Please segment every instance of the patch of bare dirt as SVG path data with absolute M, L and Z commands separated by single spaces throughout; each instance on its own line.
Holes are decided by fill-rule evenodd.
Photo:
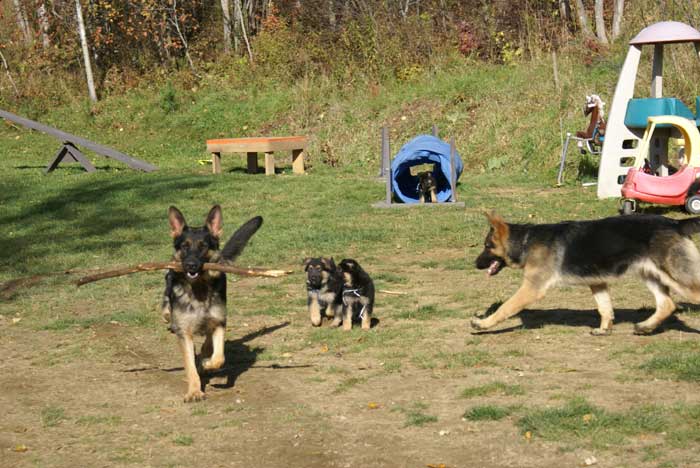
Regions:
M 567 399 L 578 395 L 609 411 L 622 411 L 643 403 L 666 405 L 678 400 L 691 404 L 700 403 L 696 384 L 653 379 L 615 356 L 622 351 L 664 341 L 696 340 L 700 322 L 696 314 L 681 314 L 655 336 L 633 336 L 632 323 L 643 320 L 653 299 L 636 279 L 626 280 L 611 290 L 618 317 L 612 337 L 593 337 L 588 332 L 599 323 L 592 296 L 583 288 L 556 289 L 533 308 L 508 321 L 492 333 L 472 334 L 467 319 L 510 297 L 520 283 L 520 272 L 507 271 L 488 279 L 468 265 L 462 270 L 442 268 L 442 263 L 464 259 L 464 251 L 434 251 L 438 266 L 421 266 L 413 252 L 392 257 L 382 268 L 367 265 L 369 271 L 396 272 L 400 283 L 386 282 L 387 288 L 410 292 L 409 296 L 378 295 L 376 314 L 380 324 L 368 333 L 311 328 L 305 309 L 301 274 L 296 283 L 246 279 L 236 282 L 231 298 L 231 318 L 227 335 L 225 368 L 205 378 L 208 400 L 194 404 L 182 403 L 185 385 L 182 361 L 174 339 L 160 323 L 152 328 L 109 323 L 59 331 L 38 330 L 33 324 L 4 322 L 0 335 L 0 409 L 0 466 L 136 466 L 393 467 L 546 467 L 583 466 L 585 458 L 594 455 L 600 467 L 652 467 L 667 459 L 683 467 L 698 459 L 691 449 L 665 449 L 658 460 L 644 459 L 644 447 L 663 447 L 663 434 L 631 438 L 624 445 L 604 450 L 525 437 L 517 427 L 517 412 L 499 421 L 466 421 L 462 416 L 469 407 L 487 404 L 525 408 L 561 406 Z M 463 389 L 495 382 L 522 386 L 523 395 L 489 395 L 465 399 L 459 396 Z M 401 313 L 424 304 L 435 304 L 451 312 L 442 318 L 408 319 Z M 410 423 L 406 413 L 414 409 L 437 419 L 418 426 Z M 262 297 L 278 297 L 282 313 L 263 313 Z M 475 351 L 484 353 L 487 359 L 475 365 L 460 364 L 459 357 Z M 144 298 L 142 308 L 152 314 L 153 304 Z M 108 307 L 96 300 L 93 307 Z M 71 303 L 63 313 L 71 315 Z

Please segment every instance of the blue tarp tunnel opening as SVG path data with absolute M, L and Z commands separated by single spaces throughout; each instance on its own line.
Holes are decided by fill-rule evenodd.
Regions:
M 450 163 L 450 145 L 436 137 L 429 135 L 420 135 L 404 145 L 395 156 L 391 164 L 391 176 L 392 190 L 397 200 L 406 203 L 419 203 L 418 177 L 410 174 L 411 167 L 424 164 L 434 164 L 433 174 L 437 183 L 437 200 L 441 203 L 451 200 L 452 192 L 450 180 L 451 175 Z M 459 155 L 455 150 L 455 185 L 463 170 L 463 164 Z

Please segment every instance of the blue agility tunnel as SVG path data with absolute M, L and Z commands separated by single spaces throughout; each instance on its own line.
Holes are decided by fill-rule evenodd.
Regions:
M 436 137 L 429 135 L 420 135 L 404 145 L 396 155 L 391 164 L 392 191 L 398 200 L 405 203 L 419 203 L 418 182 L 418 177 L 411 175 L 410 168 L 414 166 L 425 164 L 435 164 L 433 175 L 436 179 L 437 185 L 437 199 L 439 203 L 445 202 L 451 199 L 452 192 L 450 180 L 451 174 L 450 163 L 450 145 Z M 459 155 L 455 151 L 455 172 L 456 176 L 455 183 L 459 178 L 463 169 L 463 164 Z

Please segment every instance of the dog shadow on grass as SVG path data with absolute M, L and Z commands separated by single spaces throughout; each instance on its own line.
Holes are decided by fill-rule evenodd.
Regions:
M 600 327 L 600 315 L 596 309 L 525 309 L 509 320 L 520 320 L 522 324 L 506 328 L 477 332 L 481 334 L 496 334 L 512 332 L 521 328 L 532 329 L 542 328 L 548 325 L 558 325 L 574 327 L 596 328 Z M 680 303 L 676 312 L 662 323 L 652 334 L 658 334 L 670 330 L 683 331 L 681 332 L 700 334 L 700 330 L 688 326 L 677 314 L 698 309 L 696 305 Z M 653 314 L 654 310 L 647 308 L 641 309 L 615 309 L 615 317 L 614 324 L 618 325 L 622 323 L 637 323 L 645 320 Z M 497 310 L 501 303 L 496 303 L 488 308 L 484 316 L 489 316 Z
M 310 367 L 310 365 L 282 365 L 275 363 L 263 366 L 255 365 L 259 355 L 266 349 L 263 347 L 251 347 L 247 343 L 257 338 L 274 332 L 282 328 L 287 327 L 291 323 L 287 321 L 279 324 L 262 328 L 254 332 L 248 334 L 238 339 L 226 341 L 224 351 L 226 360 L 223 368 L 217 370 L 206 372 L 201 375 L 202 387 L 204 389 L 209 384 L 212 379 L 217 378 L 217 383 L 211 383 L 211 387 L 224 389 L 233 387 L 237 378 L 249 369 L 254 367 L 257 368 L 263 367 L 273 369 L 285 369 L 305 367 Z M 221 377 L 225 377 L 225 382 L 219 384 L 218 381 Z

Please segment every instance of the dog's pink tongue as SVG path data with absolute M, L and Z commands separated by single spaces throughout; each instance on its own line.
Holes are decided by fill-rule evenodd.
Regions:
M 500 263 L 498 260 L 493 260 L 495 261 L 492 261 L 487 271 L 487 276 L 491 276 L 495 274 L 498 270 Z

